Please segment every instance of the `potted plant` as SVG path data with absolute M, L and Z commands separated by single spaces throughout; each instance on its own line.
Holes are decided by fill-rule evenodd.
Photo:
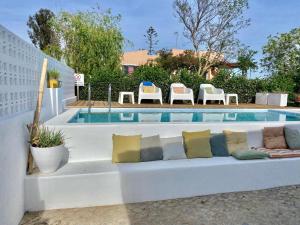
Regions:
M 66 151 L 64 144 L 64 137 L 62 132 L 49 129 L 49 128 L 43 126 L 39 127 L 35 136 L 30 142 L 31 146 L 30 145 L 31 152 L 36 163 L 41 173 L 50 173 L 56 171 L 59 167 L 65 155 Z
M 48 83 L 48 87 L 51 88 L 59 88 L 59 82 L 60 74 L 57 70 L 53 69 L 54 70 L 49 70 L 47 73 Z

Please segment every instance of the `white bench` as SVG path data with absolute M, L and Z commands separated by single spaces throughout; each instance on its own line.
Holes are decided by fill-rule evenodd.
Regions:
M 119 164 L 112 164 L 111 161 L 98 161 L 70 163 L 53 174 L 38 176 L 33 175 L 25 177 L 25 210 L 34 211 L 49 209 L 84 207 L 150 201 L 197 196 L 219 193 L 256 190 L 289 185 L 295 185 L 300 184 L 300 158 L 239 161 L 231 157 L 216 157 L 208 159 L 191 159 L 147 162 Z
M 283 186 L 300 184 L 300 158 L 252 160 L 246 161 L 240 161 L 230 157 L 216 157 L 208 159 L 192 159 L 116 164 L 111 164 L 112 146 L 111 135 L 114 133 L 128 135 L 140 133 L 144 136 L 159 134 L 163 137 L 179 136 L 183 130 L 192 131 L 210 129 L 215 133 L 225 129 L 244 130 L 249 130 L 248 135 L 249 147 L 262 147 L 262 128 L 268 126 L 284 126 L 283 122 L 273 123 L 266 122 L 254 123 L 212 123 L 156 124 L 129 124 L 125 126 L 115 125 L 94 125 L 90 124 L 82 125 L 57 125 L 54 120 L 46 122 L 47 126 L 62 129 L 67 138 L 66 142 L 70 152 L 69 163 L 64 166 L 54 173 L 49 175 L 33 175 L 25 177 L 25 210 L 34 211 L 49 209 L 84 207 L 168 199 L 198 196 L 219 193 L 256 190 Z M 300 123 L 287 125 L 300 129 Z M 177 138 L 174 142 L 179 143 Z

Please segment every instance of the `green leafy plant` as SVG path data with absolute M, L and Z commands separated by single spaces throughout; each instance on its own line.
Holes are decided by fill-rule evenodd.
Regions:
M 241 68 L 242 74 L 243 76 L 247 76 L 247 72 L 252 69 L 253 70 L 257 69 L 257 63 L 254 58 L 257 53 L 257 51 L 252 50 L 247 46 L 240 49 L 239 49 L 238 53 L 238 57 L 237 59 L 240 70 Z
M 121 19 L 120 15 L 113 15 L 111 10 L 103 10 L 98 6 L 90 10 L 86 11 L 68 12 L 64 11 L 59 13 L 52 21 L 53 26 L 60 38 L 60 42 L 65 44 L 62 47 L 63 57 L 69 66 L 84 74 L 89 75 L 85 77 L 87 83 L 100 80 L 106 71 L 113 73 L 121 70 L 120 62 L 125 41 L 119 25 Z
M 300 88 L 300 28 L 297 28 L 285 33 L 278 34 L 274 36 L 269 36 L 267 44 L 263 48 L 263 52 L 264 58 L 260 61 L 262 66 L 268 74 L 270 81 L 270 86 L 272 86 L 272 91 L 287 92 L 291 93 L 295 92 L 299 92 Z
M 54 79 L 57 80 L 60 78 L 60 74 L 59 71 L 58 71 L 54 69 L 52 70 L 48 70 L 47 74 L 48 80 Z
M 58 146 L 63 144 L 65 139 L 63 134 L 61 131 L 57 131 L 50 129 L 47 127 L 41 126 L 43 127 L 39 127 L 38 130 L 37 134 L 33 140 L 30 140 L 30 144 L 34 147 L 42 148 L 46 148 Z

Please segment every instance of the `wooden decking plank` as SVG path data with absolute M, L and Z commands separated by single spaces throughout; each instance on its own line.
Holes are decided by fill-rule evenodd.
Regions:
M 128 103 L 120 104 L 117 102 L 112 102 L 111 106 L 113 107 L 111 108 L 216 108 L 241 109 L 245 108 L 254 109 L 265 109 L 292 108 L 296 108 L 294 107 L 282 107 L 266 105 L 259 105 L 251 103 L 248 104 L 242 103 L 237 106 L 234 104 L 229 105 L 217 104 L 210 104 L 204 105 L 200 104 L 196 104 L 193 106 L 190 104 L 181 103 L 171 105 L 167 103 L 166 103 L 162 105 L 155 103 L 150 103 L 134 104 Z M 81 100 L 72 103 L 68 105 L 68 108 L 84 108 L 89 106 L 89 105 L 88 101 Z M 91 101 L 91 104 L 92 108 L 107 108 L 108 106 L 108 102 L 104 101 Z

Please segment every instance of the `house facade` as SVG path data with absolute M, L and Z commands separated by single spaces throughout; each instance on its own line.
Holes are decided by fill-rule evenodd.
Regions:
M 131 74 L 137 67 L 148 64 L 150 62 L 154 62 L 159 56 L 158 54 L 154 55 L 149 55 L 147 50 L 136 50 L 138 51 L 134 51 L 124 52 L 122 56 L 121 61 L 122 68 L 125 72 L 127 74 Z M 206 77 L 207 80 L 211 80 L 217 73 L 217 67 L 213 67 L 207 70 Z M 184 54 L 185 50 L 181 49 L 171 49 L 173 56 L 177 56 L 181 54 Z M 201 55 L 199 56 L 206 54 L 206 51 L 202 51 L 198 53 Z M 220 58 L 220 62 L 225 60 L 223 56 L 222 55 Z

